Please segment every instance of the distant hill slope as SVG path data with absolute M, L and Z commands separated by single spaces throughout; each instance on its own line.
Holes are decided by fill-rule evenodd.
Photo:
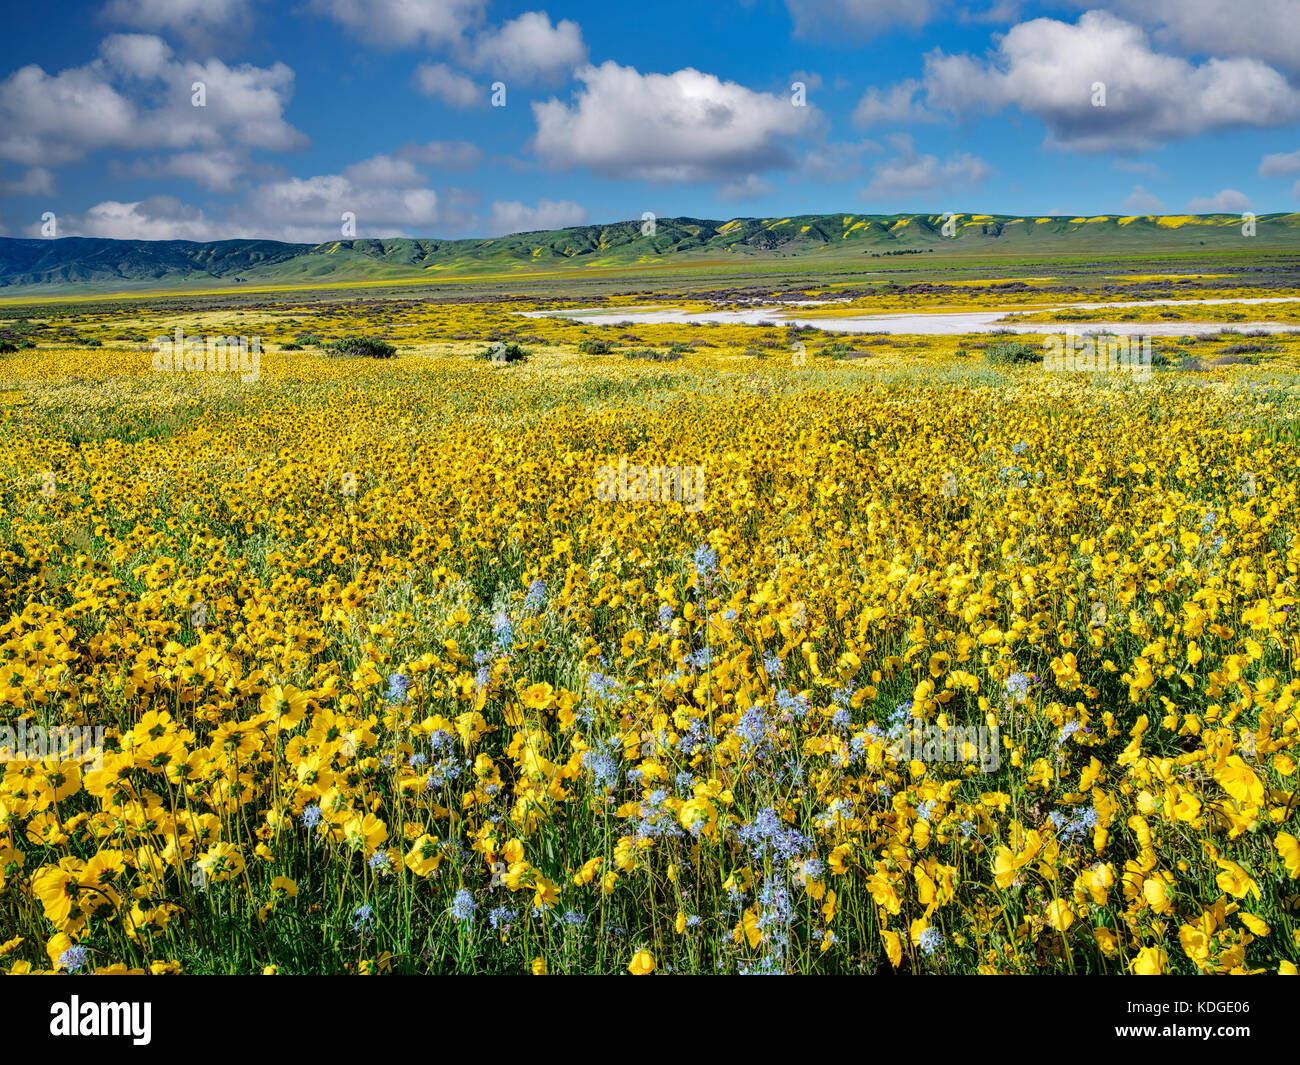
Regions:
M 80 286 L 145 288 L 183 285 L 203 281 L 274 283 L 393 279 L 554 269 L 583 265 L 617 268 L 691 258 L 801 256 L 844 258 L 894 251 L 934 250 L 935 254 L 1002 251 L 1050 255 L 1156 254 L 1210 248 L 1221 250 L 1245 247 L 1239 215 L 1054 217 L 1042 218 L 995 215 L 958 215 L 953 236 L 945 235 L 942 216 L 835 214 L 721 221 L 690 218 L 659 218 L 652 235 L 644 234 L 641 220 L 516 234 L 488 239 L 351 239 L 312 245 L 253 239 L 210 242 L 118 240 L 97 238 L 26 239 L 0 238 L 0 287 Z M 1300 213 L 1259 215 L 1253 247 L 1300 247 Z

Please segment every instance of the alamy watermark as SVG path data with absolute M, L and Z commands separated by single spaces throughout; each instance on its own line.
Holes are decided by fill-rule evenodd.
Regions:
M 618 467 L 603 465 L 596 470 L 596 497 L 601 502 L 683 502 L 687 512 L 696 513 L 704 506 L 705 466 L 654 466 L 646 467 L 628 463 L 626 456 L 620 457 Z
M 1144 378 L 1150 376 L 1152 364 L 1151 336 L 1107 336 L 1079 335 L 1071 330 L 1061 335 L 1049 335 L 1043 338 L 1044 355 L 1043 368 L 1047 371 L 1082 372 L 1096 373 L 1111 372 L 1129 373 Z
M 28 718 L 19 718 L 14 726 L 0 725 L 0 762 L 74 762 L 89 763 L 93 769 L 102 769 L 104 748 L 104 728 L 100 726 L 56 726 L 48 727 L 28 723 Z
M 891 756 L 898 762 L 920 761 L 928 763 L 949 762 L 976 762 L 985 773 L 995 772 L 1000 765 L 1001 749 L 1000 727 L 996 726 L 941 726 L 937 724 L 928 724 L 923 726 L 905 727 L 888 749 Z
M 151 345 L 153 349 L 152 369 L 157 372 L 239 372 L 242 383 L 251 384 L 260 378 L 261 337 L 208 335 L 199 337 L 186 337 L 179 325 L 173 337 L 161 335 L 154 338 Z

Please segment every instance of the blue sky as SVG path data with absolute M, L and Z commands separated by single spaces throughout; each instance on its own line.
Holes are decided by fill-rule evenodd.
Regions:
M 809 213 L 977 212 L 1040 215 L 1295 211 L 1300 205 L 1300 0 L 1117 0 L 1113 3 L 916 0 L 727 0 L 633 4 L 548 0 L 544 5 L 463 0 L 98 0 L 17 7 L 7 12 L 5 64 L 0 70 L 0 235 L 42 236 L 42 215 L 53 213 L 56 235 L 202 240 L 252 236 L 313 242 L 346 236 L 344 215 L 355 216 L 355 236 L 474 236 L 655 215 L 718 218 Z M 490 105 L 497 82 L 504 84 L 504 106 Z

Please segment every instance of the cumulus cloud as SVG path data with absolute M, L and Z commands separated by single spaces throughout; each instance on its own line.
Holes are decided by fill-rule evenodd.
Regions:
M 45 167 L 30 167 L 20 177 L 13 179 L 0 179 L 0 198 L 21 196 L 54 195 L 55 185 L 53 174 Z
M 1233 126 L 1268 127 L 1287 124 L 1300 117 L 1300 94 L 1274 69 L 1253 58 L 1210 59 L 1200 64 L 1154 51 L 1142 29 L 1103 11 L 1088 11 L 1074 25 L 1044 17 L 1016 25 L 1000 41 L 990 61 L 935 51 L 926 56 L 924 79 L 927 106 L 956 113 L 979 111 L 996 112 L 1013 105 L 1041 119 L 1049 130 L 1048 146 L 1082 152 L 1145 149 L 1166 141 Z M 1105 106 L 1093 106 L 1093 85 L 1105 85 Z
M 915 97 L 924 85 L 918 79 L 905 79 L 884 90 L 874 86 L 868 89 L 855 108 L 852 118 L 854 124 L 861 128 L 882 124 L 937 121 L 938 117 L 927 110 Z
M 79 214 L 57 215 L 58 236 L 79 236 L 117 239 L 210 241 L 241 236 L 237 227 L 208 217 L 199 208 L 187 205 L 172 196 L 154 196 L 137 202 L 104 201 Z M 25 231 L 28 236 L 40 236 L 41 222 L 35 222 Z
M 891 198 L 915 194 L 968 189 L 988 178 L 994 172 L 985 161 L 967 152 L 955 152 L 943 160 L 933 154 L 917 154 L 910 136 L 900 135 L 891 139 L 899 154 L 874 168 L 870 184 L 862 191 L 866 198 Z
M 489 235 L 496 235 L 562 228 L 584 224 L 589 216 L 586 209 L 572 201 L 556 201 L 541 199 L 536 206 L 530 207 L 519 201 L 493 201 L 489 226 Z
M 155 33 L 168 34 L 182 41 L 192 49 L 208 52 L 243 36 L 251 26 L 253 14 L 250 0 L 111 0 L 104 9 L 104 16 L 108 21 Z
M 1162 46 L 1179 49 L 1191 54 L 1250 57 L 1293 71 L 1300 71 L 1300 38 L 1295 25 L 1297 13 L 1295 0 L 1250 0 L 1249 5 L 1237 0 L 1108 0 L 1106 7 L 1115 13 L 1152 27 L 1155 38 Z M 1068 0 L 1078 8 L 1095 8 L 1097 0 Z
M 486 105 L 488 99 L 486 86 L 481 88 L 470 78 L 453 70 L 444 63 L 425 63 L 417 67 L 414 76 L 416 87 L 426 95 L 438 97 L 450 106 L 464 109 Z
M 341 173 L 312 176 L 307 178 L 290 177 L 261 184 L 250 192 L 246 206 L 233 212 L 232 217 L 260 233 L 278 229 L 283 239 L 317 241 L 340 239 L 344 213 L 355 216 L 356 236 L 373 238 L 425 234 L 442 220 L 438 196 L 410 160 L 381 154 L 348 166 Z
M 551 82 L 566 76 L 574 69 L 586 62 L 588 52 L 578 23 L 566 19 L 553 26 L 546 12 L 527 12 L 493 30 L 481 34 L 466 51 L 466 64 L 498 78 L 528 82 Z
M 420 45 L 433 49 L 459 41 L 465 32 L 483 21 L 487 0 L 311 0 L 310 10 L 333 19 L 348 32 L 369 43 L 390 47 L 411 47 Z
M 608 177 L 638 178 L 659 182 L 731 180 L 764 170 L 790 167 L 794 161 L 784 141 L 813 132 L 822 120 L 815 106 L 793 107 L 789 97 L 758 92 L 689 67 L 668 75 L 646 74 L 610 61 L 598 67 L 589 65 L 576 72 L 582 86 L 569 104 L 556 99 L 531 104 L 538 129 L 532 144 L 544 164 L 559 170 L 582 166 Z
M 1157 196 L 1149 192 L 1142 185 L 1136 185 L 1121 203 L 1121 209 L 1131 215 L 1159 214 L 1164 212 L 1165 206 L 1162 200 Z
M 1260 177 L 1285 177 L 1300 171 L 1300 150 L 1289 153 L 1277 153 L 1264 156 L 1260 164 L 1258 172 Z
M 865 170 L 861 157 L 868 153 L 878 153 L 884 150 L 883 146 L 872 140 L 865 139 L 855 142 L 827 142 L 811 149 L 804 155 L 800 168 L 801 176 L 828 182 L 838 182 L 857 177 Z
M 1226 188 L 1211 196 L 1192 198 L 1187 205 L 1187 210 L 1194 213 L 1234 213 L 1249 210 L 1252 203 L 1245 194 L 1236 189 Z
M 174 60 L 169 46 L 156 36 L 127 34 L 110 36 L 102 42 L 99 57 L 88 64 L 51 75 L 37 65 L 24 66 L 0 82 L 0 158 L 33 165 L 57 166 L 76 161 L 97 150 L 260 148 L 284 151 L 304 147 L 307 138 L 284 120 L 283 111 L 292 91 L 294 72 L 282 62 L 264 68 L 251 65 L 229 66 L 216 58 L 203 62 Z M 206 107 L 192 106 L 193 83 L 205 86 Z
M 490 77 L 516 83 L 557 82 L 587 60 L 588 52 L 579 23 L 565 18 L 553 24 L 545 11 L 525 12 L 499 25 L 488 26 L 485 19 L 487 0 L 312 0 L 308 9 L 331 18 L 365 43 L 388 47 L 418 47 L 449 54 L 458 67 L 489 73 Z M 416 72 L 416 83 L 426 94 L 439 96 L 453 106 L 468 107 L 477 102 L 478 88 L 471 93 L 469 79 L 441 62 L 424 63 Z
M 208 151 L 181 152 L 170 156 L 140 159 L 127 163 L 110 159 L 108 171 L 110 176 L 116 178 L 155 178 L 162 176 L 182 178 L 211 191 L 224 193 L 232 191 L 240 180 L 252 169 L 252 162 L 247 151 L 239 149 L 216 149 Z
M 252 187 L 244 199 L 215 216 L 170 196 L 157 196 L 133 202 L 106 200 L 79 214 L 58 214 L 58 235 L 111 237 L 121 239 L 186 239 L 200 241 L 252 237 L 310 244 L 342 239 L 345 212 L 354 216 L 356 238 L 383 238 L 433 235 L 433 230 L 465 231 L 475 224 L 469 210 L 477 203 L 473 193 L 449 188 L 445 201 L 421 170 L 421 146 L 408 146 L 412 153 L 379 154 L 345 167 L 341 172 L 301 178 L 279 175 Z M 542 200 L 535 209 L 507 204 L 492 213 L 499 232 L 573 224 L 586 216 L 576 204 Z M 30 226 L 30 235 L 39 235 L 40 223 Z

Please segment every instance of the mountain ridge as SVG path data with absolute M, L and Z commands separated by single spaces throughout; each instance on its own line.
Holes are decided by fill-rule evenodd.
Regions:
M 176 240 L 155 241 L 89 237 L 35 238 L 0 237 L 0 288 L 172 284 L 200 280 L 267 283 L 304 281 L 393 280 L 425 276 L 433 280 L 444 271 L 487 274 L 584 265 L 630 268 L 678 257 L 699 259 L 714 256 L 811 256 L 836 258 L 896 252 L 1032 251 L 1038 253 L 1170 252 L 1208 246 L 1220 251 L 1243 239 L 1241 216 L 1233 214 L 1189 215 L 1108 215 L 1085 217 L 961 214 L 945 228 L 945 215 L 839 213 L 721 220 L 684 217 L 656 219 L 651 233 L 639 219 L 479 238 L 355 238 L 312 244 L 243 237 L 207 242 Z M 1300 248 L 1300 213 L 1271 213 L 1254 219 L 1259 245 Z

